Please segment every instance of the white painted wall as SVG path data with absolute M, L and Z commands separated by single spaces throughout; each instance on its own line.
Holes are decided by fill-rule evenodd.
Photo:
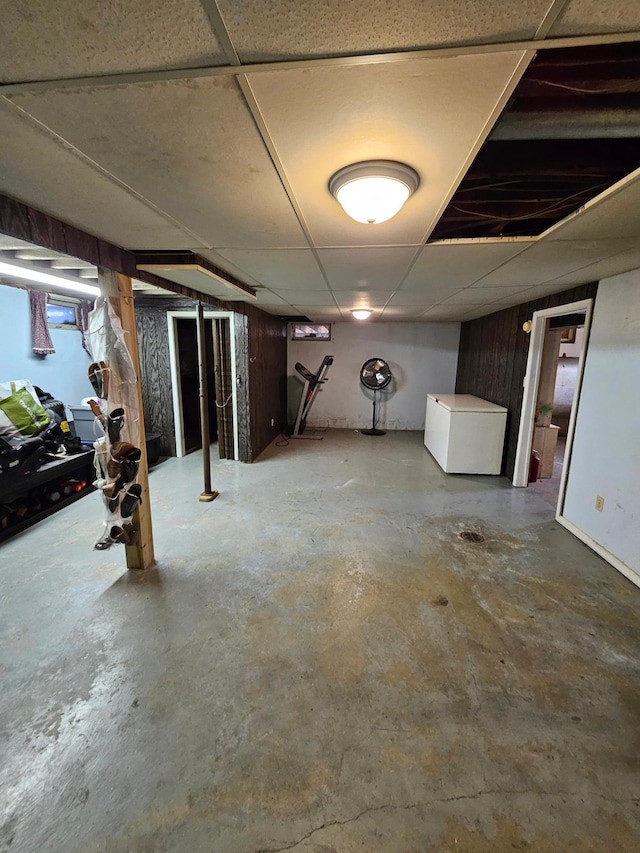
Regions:
M 459 323 L 389 323 L 379 322 L 359 324 L 346 322 L 332 324 L 332 342 L 304 341 L 288 341 L 289 407 L 289 424 L 294 421 L 302 385 L 295 370 L 295 363 L 300 362 L 315 374 L 325 355 L 334 355 L 334 363 L 328 374 L 328 381 L 316 397 L 308 422 L 310 426 L 342 428 L 362 428 L 371 426 L 372 412 L 372 393 L 364 389 L 359 380 L 360 367 L 368 358 L 379 357 L 389 362 L 394 378 L 390 387 L 378 395 L 382 402 L 379 408 L 378 426 L 389 430 L 420 430 L 424 428 L 427 393 L 454 393 L 460 331 Z
M 30 314 L 28 291 L 21 288 L 0 285 L 0 381 L 5 381 L 24 378 L 63 402 L 67 408 L 67 414 L 71 416 L 69 405 L 79 405 L 81 400 L 93 392 L 87 377 L 87 370 L 92 360 L 82 347 L 81 333 L 77 330 L 51 328 L 50 333 L 56 353 L 44 357 L 35 355 L 31 347 Z
M 600 281 L 595 307 L 580 399 L 563 515 L 578 530 L 640 577 L 640 269 Z M 602 513 L 594 509 L 597 495 L 605 499 Z

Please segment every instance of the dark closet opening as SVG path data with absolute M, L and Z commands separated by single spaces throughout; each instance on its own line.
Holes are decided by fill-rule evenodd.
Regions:
M 185 454 L 202 448 L 200 413 L 197 332 L 196 320 L 189 318 L 177 318 L 176 329 L 180 382 L 180 386 Z M 210 439 L 211 444 L 218 442 L 218 425 L 217 418 L 214 345 L 213 332 L 213 320 L 205 319 L 206 364 Z

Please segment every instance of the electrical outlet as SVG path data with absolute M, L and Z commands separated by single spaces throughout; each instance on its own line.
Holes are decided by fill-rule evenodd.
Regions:
M 596 510 L 601 512 L 603 511 L 604 503 L 604 499 L 601 495 L 596 497 L 595 508 Z

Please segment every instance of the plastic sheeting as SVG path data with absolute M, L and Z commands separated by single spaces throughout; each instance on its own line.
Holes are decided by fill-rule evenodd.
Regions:
M 140 414 L 136 372 L 125 342 L 126 333 L 109 300 L 100 296 L 88 318 L 87 343 L 94 363 L 104 365 L 99 377 L 109 387 L 103 397 L 97 400 L 101 418 L 107 423 L 114 410 L 124 410 L 124 423 L 118 430 L 117 439 L 110 440 L 109 429 L 105 429 L 105 436 L 94 443 L 96 472 L 97 478 L 95 485 L 101 491 L 105 510 L 104 526 L 95 548 L 102 550 L 117 542 L 127 542 L 127 532 L 122 533 L 122 526 L 129 522 L 135 508 L 135 502 L 127 501 L 126 506 L 132 508 L 125 518 L 122 512 L 122 504 L 137 476 L 127 478 L 126 484 L 113 473 L 118 461 L 112 450 L 124 442 L 139 448 L 140 444 Z M 132 468 L 137 473 L 137 464 Z M 114 483 L 116 488 L 115 496 L 113 492 Z

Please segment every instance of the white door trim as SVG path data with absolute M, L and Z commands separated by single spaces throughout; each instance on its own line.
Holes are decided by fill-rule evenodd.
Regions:
M 168 311 L 167 316 L 173 407 L 176 449 L 176 456 L 181 457 L 185 456 L 184 429 L 182 413 L 182 404 L 178 361 L 176 319 L 196 319 L 198 314 L 194 311 Z M 236 355 L 234 319 L 234 313 L 229 311 L 204 311 L 204 319 L 229 319 L 230 329 L 232 394 L 232 410 L 234 433 L 234 460 L 238 461 L 239 454 L 237 398 Z
M 577 381 L 569 421 L 566 448 L 557 509 L 557 518 L 561 515 L 568 471 L 570 466 L 571 450 L 587 349 L 593 305 L 593 299 L 587 299 L 534 312 L 533 316 L 527 364 L 524 381 L 524 393 L 520 420 L 513 481 L 515 487 L 527 487 L 528 481 L 531 443 L 533 439 L 535 412 L 547 319 L 584 311 L 585 318 L 583 344 L 579 360 Z

